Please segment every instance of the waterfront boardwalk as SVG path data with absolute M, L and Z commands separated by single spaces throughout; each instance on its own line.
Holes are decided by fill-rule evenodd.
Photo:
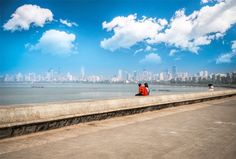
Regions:
M 233 97 L 200 103 L 197 104 L 187 105 L 150 112 L 128 116 L 109 119 L 108 120 L 85 123 L 53 130 L 17 137 L 0 140 L 0 159 L 53 159 L 57 159 L 106 158 L 171 158 L 215 158 L 229 158 L 236 159 L 236 96 Z

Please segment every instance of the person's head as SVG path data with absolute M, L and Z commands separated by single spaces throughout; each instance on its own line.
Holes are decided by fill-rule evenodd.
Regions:
M 148 83 L 144 83 L 144 86 L 147 87 L 148 87 Z
M 141 84 L 141 83 L 139 83 L 138 85 L 140 88 Z

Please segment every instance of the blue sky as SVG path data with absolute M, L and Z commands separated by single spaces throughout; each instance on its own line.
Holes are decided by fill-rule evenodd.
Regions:
M 81 66 L 85 67 L 87 73 L 92 74 L 97 74 L 112 75 L 119 69 L 130 71 L 146 69 L 155 72 L 163 71 L 176 65 L 179 70 L 194 73 L 201 70 L 208 70 L 211 72 L 227 72 L 236 71 L 236 2 L 232 0 L 140 0 L 102 0 L 98 1 L 92 0 L 50 0 L 46 1 L 40 0 L 0 0 L 0 41 L 1 45 L 0 54 L 0 74 L 22 72 L 37 72 L 39 73 L 47 71 L 49 68 L 60 69 L 65 72 L 71 72 L 79 75 Z

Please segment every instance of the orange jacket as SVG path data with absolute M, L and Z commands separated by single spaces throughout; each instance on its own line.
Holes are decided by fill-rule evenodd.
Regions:
M 145 86 L 140 86 L 139 89 L 139 93 L 143 95 L 143 96 L 147 96 L 148 94 L 148 92 Z

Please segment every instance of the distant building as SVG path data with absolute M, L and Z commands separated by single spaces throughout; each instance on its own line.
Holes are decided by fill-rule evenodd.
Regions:
M 82 66 L 80 70 L 80 81 L 85 81 L 85 68 Z
M 24 81 L 24 77 L 23 77 L 22 73 L 17 73 L 16 76 L 16 82 L 20 82 Z
M 3 82 L 74 82 L 78 81 L 89 82 L 111 82 L 118 83 L 120 82 L 125 83 L 129 83 L 141 81 L 155 82 L 156 81 L 165 81 L 177 83 L 198 83 L 205 84 L 209 83 L 218 84 L 236 84 L 236 72 L 222 73 L 210 73 L 206 70 L 200 71 L 192 76 L 187 72 L 183 72 L 177 71 L 177 66 L 171 66 L 171 70 L 167 69 L 162 72 L 158 73 L 151 72 L 144 69 L 141 71 L 134 71 L 130 73 L 121 69 L 118 70 L 116 74 L 110 78 L 105 80 L 102 75 L 95 75 L 85 76 L 85 71 L 84 67 L 81 67 L 80 73 L 77 77 L 69 72 L 65 73 L 51 69 L 44 73 L 36 73 L 32 72 L 24 74 L 23 73 L 9 74 L 4 75 L 0 76 L 0 81 Z
M 172 66 L 172 77 L 173 79 L 177 77 L 177 67 L 176 66 Z
M 164 73 L 162 71 L 159 76 L 159 79 L 160 81 L 164 81 Z
M 118 76 L 117 74 L 118 81 L 123 81 L 123 72 L 120 68 L 118 71 Z

